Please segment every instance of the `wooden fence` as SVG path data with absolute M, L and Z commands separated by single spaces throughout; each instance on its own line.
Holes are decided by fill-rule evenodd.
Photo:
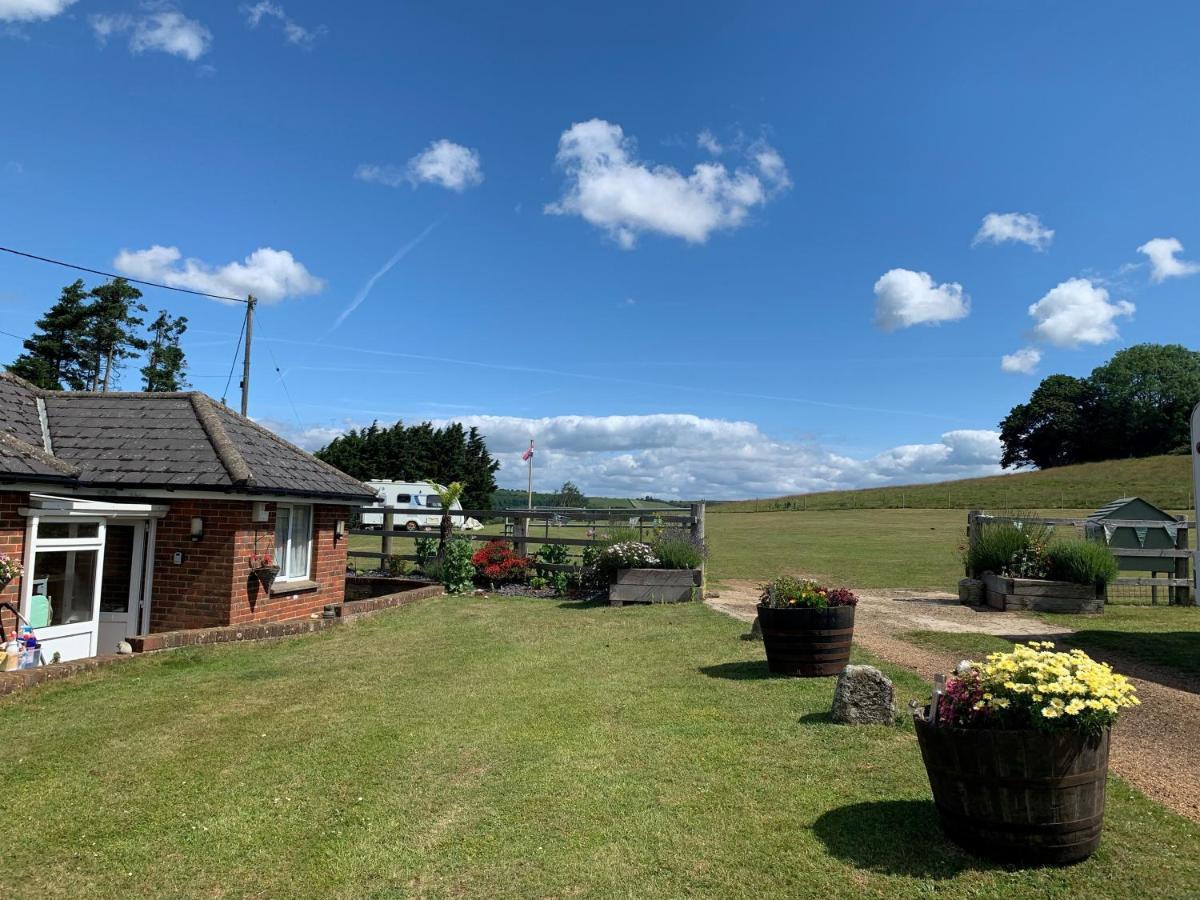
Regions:
M 1195 555 L 1190 546 L 1190 535 L 1196 530 L 1197 524 L 1177 516 L 1174 548 L 1153 549 L 1116 547 L 1110 548 L 1117 557 L 1162 559 L 1164 564 L 1161 573 L 1151 570 L 1151 577 L 1119 577 L 1110 584 L 1114 588 L 1126 587 L 1149 588 L 1150 603 L 1157 603 L 1160 589 L 1165 591 L 1172 604 L 1185 605 L 1191 604 L 1200 605 L 1200 595 L 1194 593 L 1190 567 Z M 968 546 L 973 546 L 985 526 L 991 522 L 1021 522 L 1083 530 L 1090 526 L 1099 526 L 1160 528 L 1165 524 L 1161 521 L 1151 520 L 1048 518 L 1007 515 L 990 515 L 978 510 L 968 512 L 967 534 Z M 974 578 L 980 576 L 967 566 L 966 576 Z
M 455 519 L 475 518 L 482 522 L 503 521 L 503 532 L 454 530 L 455 536 L 482 543 L 501 538 L 510 540 L 518 555 L 527 556 L 531 545 L 557 545 L 578 548 L 604 543 L 603 532 L 612 527 L 637 528 L 643 537 L 659 526 L 685 529 L 702 541 L 705 537 L 705 503 L 697 502 L 686 507 L 672 507 L 649 510 L 623 509 L 549 509 L 453 510 Z M 396 542 L 437 536 L 437 529 L 413 531 L 395 528 L 396 516 L 412 511 L 395 507 L 365 506 L 355 510 L 359 514 L 383 512 L 383 526 L 377 529 L 351 528 L 350 535 L 377 537 L 382 543 L 379 551 L 349 549 L 348 557 L 381 560 L 388 558 L 419 562 L 417 554 L 396 552 Z M 540 568 L 555 571 L 576 571 L 581 567 L 577 561 L 564 564 L 539 564 Z M 573 530 L 581 536 L 566 537 Z

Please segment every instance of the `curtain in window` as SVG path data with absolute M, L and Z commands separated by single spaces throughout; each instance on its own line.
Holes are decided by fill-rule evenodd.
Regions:
M 309 569 L 309 538 L 311 514 L 311 507 L 305 506 L 294 506 L 292 510 L 290 527 L 291 531 L 290 549 L 288 558 L 287 573 L 289 577 L 307 577 Z

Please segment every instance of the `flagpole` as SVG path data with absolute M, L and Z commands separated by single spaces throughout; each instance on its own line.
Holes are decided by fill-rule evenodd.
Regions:
M 532 510 L 532 478 L 533 458 L 534 442 L 531 438 L 528 454 L 528 480 L 527 503 L 527 508 Z

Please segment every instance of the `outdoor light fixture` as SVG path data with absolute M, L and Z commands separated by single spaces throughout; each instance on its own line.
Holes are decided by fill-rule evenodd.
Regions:
M 251 521 L 257 523 L 264 523 L 268 521 L 269 517 L 266 503 L 261 501 L 252 502 L 252 510 Z
M 346 524 L 345 520 L 337 520 L 335 524 L 334 535 L 334 540 L 335 544 L 345 537 Z
M 204 533 L 204 525 L 202 517 L 192 517 L 191 522 L 190 539 L 194 542 L 200 541 Z

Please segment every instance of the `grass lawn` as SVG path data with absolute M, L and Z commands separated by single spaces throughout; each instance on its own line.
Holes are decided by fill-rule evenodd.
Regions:
M 1009 652 L 1014 646 L 1012 641 L 997 636 L 981 633 L 948 632 L 924 630 L 902 632 L 896 637 L 923 648 L 944 653 L 957 658 L 979 661 L 994 652 Z
M 1160 605 L 1154 606 L 1107 605 L 1101 615 L 1084 615 L 1040 614 L 1041 618 L 1075 629 L 1076 633 L 1063 638 L 1064 642 L 1090 653 L 1110 650 L 1150 663 L 1172 668 L 1192 674 L 1200 674 L 1200 607 Z
M 997 867 L 961 854 L 940 838 L 912 728 L 846 728 L 826 721 L 834 681 L 766 678 L 761 646 L 737 639 L 746 626 L 698 605 L 616 609 L 544 601 L 462 598 L 427 602 L 316 636 L 261 644 L 202 648 L 135 660 L 88 678 L 51 685 L 0 702 L 0 731 L 5 735 L 9 846 L 4 875 L 27 896 L 388 896 L 889 897 L 1064 897 L 1193 896 L 1200 881 L 1199 829 L 1113 780 L 1104 843 L 1091 861 L 1068 869 L 1021 870 Z M 914 679 L 893 670 L 903 702 L 923 689 Z
M 803 573 L 833 584 L 864 588 L 897 588 L 955 590 L 963 570 L 957 547 L 965 540 L 966 512 L 959 510 L 872 509 L 745 514 L 714 512 L 707 516 L 706 530 L 711 546 L 709 578 L 766 579 L 780 573 Z

